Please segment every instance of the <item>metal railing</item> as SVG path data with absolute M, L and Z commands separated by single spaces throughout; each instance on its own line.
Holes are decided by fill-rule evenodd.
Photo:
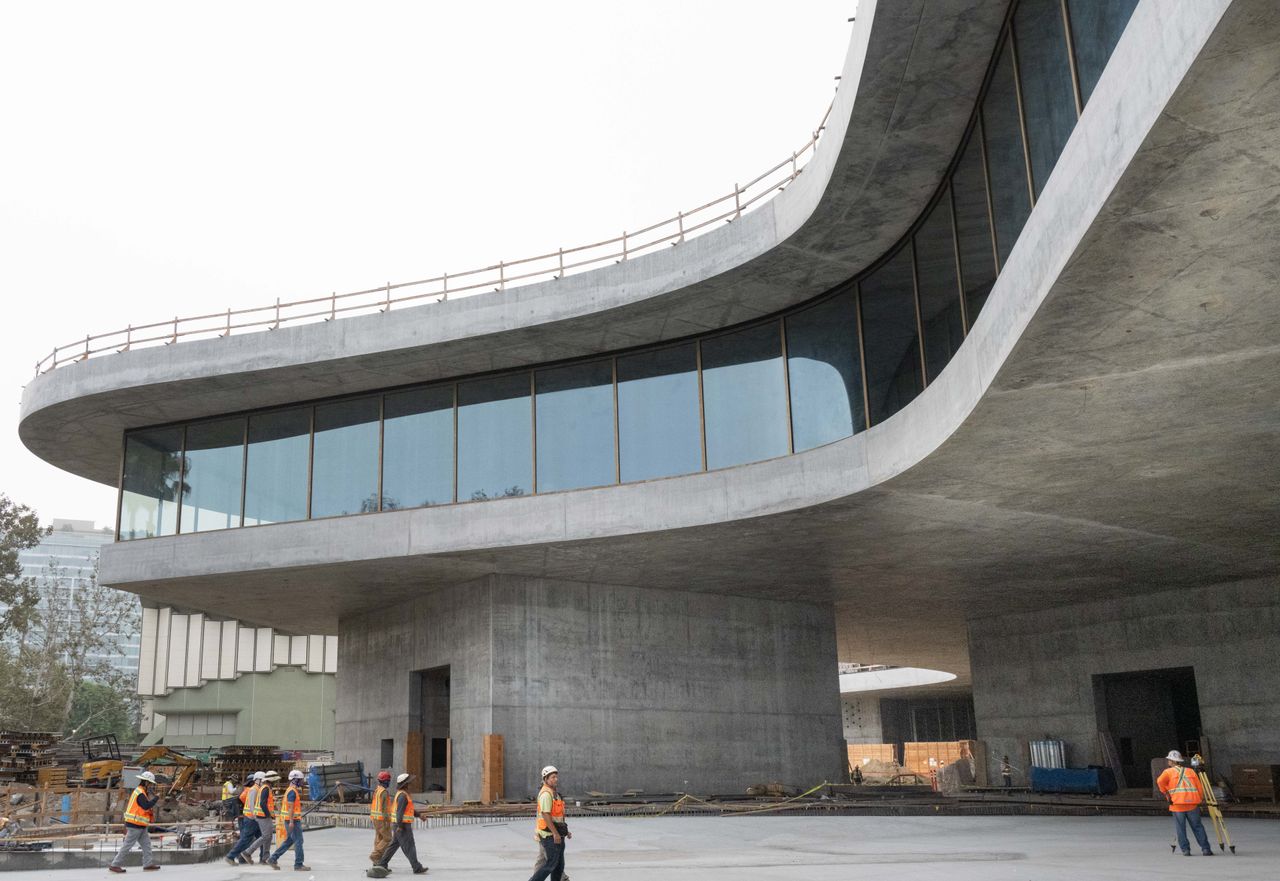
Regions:
M 619 263 L 666 245 L 674 246 L 723 222 L 733 222 L 766 197 L 782 190 L 799 176 L 814 153 L 833 106 L 834 100 L 807 141 L 787 158 L 743 184 L 735 184 L 732 192 L 674 216 L 613 238 L 465 271 L 348 292 L 288 301 L 277 298 L 275 304 L 171 319 L 93 335 L 56 347 L 34 365 L 36 375 L 99 355 L 123 352 L 140 347 L 175 344 L 181 339 L 226 337 L 237 331 L 274 330 L 286 324 L 328 321 L 347 316 L 391 311 L 392 306 L 420 301 L 443 302 L 450 298 L 542 280 L 557 280 L 569 274 L 611 263 Z

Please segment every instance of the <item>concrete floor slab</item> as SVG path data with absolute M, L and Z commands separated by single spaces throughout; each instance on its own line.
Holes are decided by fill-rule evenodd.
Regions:
M 892 879 L 946 878 L 950 881 L 1046 881 L 1092 879 L 1199 879 L 1212 876 L 1236 879 L 1274 879 L 1280 862 L 1280 828 L 1271 820 L 1231 820 L 1230 830 L 1240 853 L 1215 856 L 1212 862 L 1170 854 L 1171 824 L 1164 817 L 768 817 L 722 818 L 598 818 L 574 820 L 567 867 L 573 879 L 621 881 L 656 877 L 705 881 Z M 530 822 L 520 821 L 439 829 L 418 833 L 419 854 L 430 868 L 429 879 L 524 879 L 530 874 L 535 851 Z M 333 829 L 312 832 L 307 839 L 308 881 L 362 877 L 372 833 L 363 830 Z M 260 866 L 234 868 L 220 863 L 177 868 L 182 879 L 225 881 L 276 874 Z M 74 881 L 103 878 L 104 870 L 59 871 L 57 878 Z M 398 856 L 393 862 L 394 878 L 409 876 L 408 865 Z M 8 879 L 49 878 L 51 873 L 11 873 Z

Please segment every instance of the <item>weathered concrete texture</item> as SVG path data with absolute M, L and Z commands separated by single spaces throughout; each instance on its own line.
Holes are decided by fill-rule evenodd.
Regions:
M 367 316 L 133 351 L 92 359 L 37 377 L 24 390 L 19 432 L 30 449 L 59 467 L 107 484 L 117 480 L 120 433 L 126 428 L 555 360 L 677 338 L 759 317 L 824 292 L 869 265 L 906 231 L 935 190 L 966 125 L 1007 5 L 979 0 L 861 0 L 836 102 L 816 155 L 793 185 L 737 220 L 681 244 L 566 279 Z
M 1210 743 L 1216 772 L 1228 776 L 1231 763 L 1280 761 L 1280 666 L 1274 662 L 1280 654 L 1280 577 L 1190 590 L 1185 589 L 975 620 L 969 624 L 974 700 L 980 738 L 987 742 L 989 755 L 1020 755 L 1020 741 L 1042 738 L 1046 734 L 1067 741 L 1070 761 L 1076 765 L 1101 762 L 1097 734 L 1099 726 L 1092 676 L 1183 667 L 1193 667 L 1203 733 Z M 999 765 L 991 763 L 992 783 Z M 1172 742 L 1165 749 L 1181 748 Z
M 572 770 L 571 791 L 740 792 L 753 783 L 776 780 L 808 785 L 838 776 L 843 762 L 832 617 L 830 606 L 548 580 L 496 576 L 456 587 L 425 592 L 420 599 L 381 612 L 340 622 L 338 754 L 376 768 L 380 739 L 394 737 L 398 767 L 404 762 L 404 734 L 419 724 L 411 704 L 411 672 L 449 664 L 455 800 L 479 797 L 481 734 L 498 732 L 505 740 L 505 786 L 509 797 L 536 793 L 538 769 L 549 762 Z

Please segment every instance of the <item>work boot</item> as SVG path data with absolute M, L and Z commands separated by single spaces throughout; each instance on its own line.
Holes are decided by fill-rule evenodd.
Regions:
M 109 865 L 108 870 L 113 873 L 125 873 L 126 871 L 124 868 L 113 865 Z
M 273 870 L 280 870 L 280 866 L 278 864 L 275 860 L 269 860 L 267 865 L 270 865 Z
M 423 865 L 413 870 L 413 874 L 424 874 L 428 872 L 428 867 Z
M 294 868 L 295 871 L 310 871 L 310 867 L 305 865 L 296 865 Z
M 151 864 L 153 865 L 144 866 L 142 871 L 156 871 L 160 870 L 160 866 L 155 864 Z

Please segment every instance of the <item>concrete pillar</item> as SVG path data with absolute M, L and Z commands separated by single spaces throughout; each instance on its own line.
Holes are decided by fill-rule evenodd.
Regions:
M 1280 656 L 1280 579 L 1274 578 L 1146 594 L 970 621 L 969 634 L 977 734 L 987 743 L 991 783 L 998 783 L 999 756 L 1006 754 L 1018 765 L 1022 742 L 1049 736 L 1067 741 L 1068 761 L 1073 766 L 1103 763 L 1098 746 L 1099 712 L 1095 702 L 1094 676 L 1189 667 L 1193 669 L 1203 735 L 1209 740 L 1215 776 L 1230 776 L 1230 764 L 1250 762 L 1280 763 L 1280 665 L 1255 661 Z M 1164 749 L 1182 748 L 1180 744 L 1169 743 Z
M 754 783 L 776 781 L 806 786 L 839 776 L 844 763 L 833 618 L 831 606 L 508 576 L 491 576 L 462 585 L 425 590 L 421 598 L 377 614 L 341 620 L 337 736 L 339 760 L 363 759 L 368 769 L 377 767 L 380 740 L 394 738 L 396 766 L 403 766 L 406 733 L 419 725 L 412 672 L 449 665 L 454 801 L 479 797 L 481 737 L 488 732 L 505 736 L 505 792 L 510 799 L 534 794 L 543 764 L 560 766 L 568 793 L 623 791 L 737 793 Z

